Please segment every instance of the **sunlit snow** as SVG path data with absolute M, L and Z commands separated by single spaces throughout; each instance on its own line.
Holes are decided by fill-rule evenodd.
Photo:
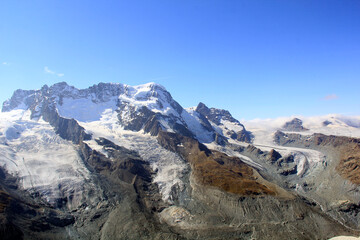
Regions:
M 196 137 L 200 142 L 205 143 L 210 143 L 214 141 L 214 135 L 213 133 L 206 130 L 200 123 L 200 121 L 196 111 L 195 112 L 193 108 L 189 108 L 182 112 L 182 118 L 185 122 L 188 128 Z
M 29 111 L 19 110 L 15 110 L 7 113 L 0 113 L 0 165 L 6 169 L 9 173 L 19 177 L 21 185 L 24 189 L 38 191 L 49 201 L 58 197 L 62 194 L 59 186 L 64 187 L 68 183 L 75 192 L 80 190 L 83 181 L 89 179 L 89 173 L 78 154 L 76 146 L 58 136 L 47 122 L 41 120 L 37 121 L 30 120 L 29 115 Z
M 100 120 L 102 113 L 107 109 L 116 109 L 117 99 L 118 98 L 114 97 L 108 101 L 104 102 L 95 102 L 90 98 L 80 98 L 76 99 L 70 98 L 64 98 L 62 105 L 58 105 L 57 108 L 60 115 L 67 118 L 73 118 L 77 120 L 86 122 Z

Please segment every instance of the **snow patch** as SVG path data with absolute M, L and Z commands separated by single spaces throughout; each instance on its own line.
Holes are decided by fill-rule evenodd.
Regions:
M 234 122 L 229 122 L 231 121 L 221 119 L 220 123 L 224 126 L 225 129 L 230 130 L 231 130 L 237 133 L 238 132 L 242 131 L 245 128 L 239 124 Z
M 202 125 L 201 126 L 200 119 L 197 112 L 192 109 L 187 109 L 182 112 L 181 116 L 183 120 L 184 120 L 188 128 L 196 137 L 201 143 L 210 143 L 214 141 L 214 134 L 215 133 L 207 131 Z
M 151 83 L 135 86 L 124 85 L 125 92 L 119 96 L 120 101 L 129 104 L 138 108 L 145 106 L 150 110 L 156 113 L 158 112 L 164 115 L 168 116 L 173 115 L 179 118 L 179 114 L 174 108 L 171 104 L 175 102 L 171 97 L 169 93 L 166 91 L 164 87 L 158 84 Z

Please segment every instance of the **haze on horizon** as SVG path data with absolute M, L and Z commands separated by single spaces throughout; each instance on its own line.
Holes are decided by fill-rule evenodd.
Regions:
M 149 82 L 156 82 L 164 86 L 183 107 L 196 106 L 200 101 L 211 107 L 227 109 L 238 119 L 269 118 L 294 115 L 310 116 L 331 114 L 360 115 L 359 89 L 360 85 L 360 2 L 355 0 L 341 1 L 330 0 L 310 1 L 268 1 L 264 0 L 246 1 L 108 1 L 104 2 L 86 1 L 1 1 L 0 9 L 0 103 L 9 98 L 16 89 L 38 89 L 45 84 L 50 85 L 63 81 L 78 88 L 85 88 L 100 82 L 119 82 L 131 85 L 137 85 Z

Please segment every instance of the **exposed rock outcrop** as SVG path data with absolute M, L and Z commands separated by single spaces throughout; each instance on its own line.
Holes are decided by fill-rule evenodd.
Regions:
M 286 122 L 283 126 L 283 130 L 288 131 L 293 131 L 297 132 L 309 130 L 303 127 L 303 123 L 301 119 L 297 118 L 295 118 L 291 120 L 292 121 Z
M 245 129 L 244 125 L 234 118 L 232 116 L 229 111 L 221 109 L 212 108 L 208 108 L 205 104 L 200 102 L 197 107 L 195 111 L 199 113 L 203 122 L 205 126 L 211 127 L 210 121 L 214 123 L 215 125 L 220 126 L 224 128 L 224 135 L 230 138 L 238 140 L 238 141 L 250 143 L 253 139 L 253 135 Z M 229 123 L 233 126 L 233 129 L 230 129 L 224 124 Z

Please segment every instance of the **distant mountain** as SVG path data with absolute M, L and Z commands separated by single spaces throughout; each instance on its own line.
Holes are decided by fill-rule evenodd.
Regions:
M 0 119 L 0 239 L 242 239 L 325 239 L 338 235 L 355 235 L 360 228 L 359 209 L 360 140 L 353 137 L 360 137 L 360 118 L 334 115 L 310 118 L 288 118 L 239 122 L 226 110 L 207 107 L 203 102 L 192 108 L 184 109 L 162 85 L 151 83 L 137 86 L 109 83 L 100 83 L 85 89 L 78 89 L 63 82 L 49 86 L 44 86 L 39 90 L 16 90 L 11 98 L 4 102 Z

